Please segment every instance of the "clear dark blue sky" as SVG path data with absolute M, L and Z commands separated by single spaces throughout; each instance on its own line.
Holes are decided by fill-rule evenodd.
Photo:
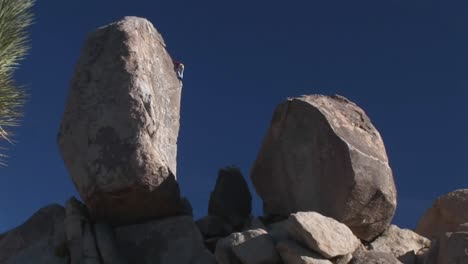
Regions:
M 269 123 L 274 107 L 287 97 L 315 93 L 344 95 L 364 108 L 384 138 L 398 190 L 399 204 L 394 223 L 404 227 L 414 227 L 418 219 L 437 196 L 455 189 L 468 187 L 468 125 L 466 115 L 468 111 L 468 1 L 393 0 L 383 1 L 314 1 L 310 0 L 268 1 L 219 1 L 82 0 L 78 1 L 39 1 L 35 7 L 36 23 L 32 28 L 32 50 L 17 72 L 18 82 L 27 86 L 32 97 L 25 109 L 25 117 L 21 127 L 16 130 L 18 144 L 9 147 L 9 167 L 0 169 L 0 232 L 20 224 L 39 208 L 53 202 L 63 203 L 69 196 L 77 194 L 65 169 L 56 145 L 56 137 L 74 67 L 87 32 L 127 15 L 147 17 L 163 35 L 172 55 L 186 65 L 178 159 L 178 178 L 184 195 L 188 196 L 194 207 L 196 217 L 206 214 L 209 194 L 214 185 L 218 168 L 227 165 L 238 165 L 247 177 Z M 256 214 L 260 214 L 260 201 L 256 196 L 254 204 Z

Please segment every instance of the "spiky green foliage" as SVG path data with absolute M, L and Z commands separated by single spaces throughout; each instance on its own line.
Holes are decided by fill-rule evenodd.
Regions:
M 20 60 L 24 58 L 29 48 L 27 27 L 31 25 L 32 21 L 32 12 L 31 10 L 35 0 L 0 0 L 0 140 L 11 142 L 11 135 L 12 137 L 11 127 L 17 126 L 18 122 L 22 115 L 21 109 L 25 101 L 26 94 L 21 88 L 16 85 L 13 79 L 13 74 L 18 65 Z M 3 156 L 0 153 L 0 158 Z

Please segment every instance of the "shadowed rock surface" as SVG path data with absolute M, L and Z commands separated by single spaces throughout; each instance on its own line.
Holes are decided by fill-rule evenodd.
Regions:
M 267 230 L 267 228 L 260 218 L 258 217 L 251 216 L 250 218 L 244 226 L 243 231 L 254 229 L 262 229 Z
M 461 225 L 468 222 L 468 189 L 460 189 L 439 197 L 435 201 L 432 206 L 424 215 L 420 220 L 416 229 L 417 233 L 430 239 L 439 238 L 447 232 L 454 232 L 458 230 Z
M 115 236 L 118 249 L 123 258 L 127 263 L 150 264 L 156 263 L 160 264 L 189 263 L 215 263 L 215 257 L 203 246 L 203 239 L 199 231 L 192 218 L 188 216 L 180 216 L 142 223 L 138 224 L 115 227 Z
M 268 131 L 253 167 L 251 177 L 256 190 L 263 200 L 265 214 L 286 216 L 299 211 L 315 211 L 344 223 L 361 239 L 369 241 L 385 230 L 392 220 L 396 207 L 396 191 L 391 169 L 389 166 L 385 148 L 381 136 L 362 109 L 342 96 L 309 95 L 290 99 L 276 108 Z
M 180 205 L 179 189 L 176 179 L 176 160 L 181 91 L 182 85 L 175 74 L 173 62 L 165 48 L 165 43 L 158 31 L 145 19 L 134 17 L 126 17 L 122 20 L 100 28 L 88 36 L 80 57 L 70 88 L 66 107 L 58 137 L 58 141 L 63 159 L 70 175 L 82 198 L 95 220 L 117 223 L 127 223 L 151 218 L 178 214 L 181 210 Z
M 65 217 L 65 211 L 63 207 L 57 204 L 53 204 L 41 209 L 32 216 L 26 222 L 14 229 L 0 236 L 0 263 L 5 264 L 26 264 L 30 263 L 39 264 L 68 264 L 70 259 L 66 256 L 57 256 L 56 249 L 65 245 L 65 235 L 63 222 Z
M 218 241 L 216 245 L 215 254 L 216 260 L 218 264 L 240 264 L 269 263 L 273 264 L 278 263 L 280 259 L 272 239 L 264 229 L 254 229 L 238 233 L 234 233 Z
M 237 245 L 233 246 L 232 249 L 237 258 L 244 264 L 257 264 L 268 263 L 275 264 L 280 262 L 280 258 L 271 237 L 267 233 L 259 236 L 255 237 Z
M 284 221 L 279 221 L 271 224 L 267 226 L 268 233 L 271 235 L 275 243 L 275 244 L 281 241 L 289 239 L 288 230 L 288 224 L 289 224 L 288 220 L 282 220 Z
M 214 190 L 210 196 L 208 214 L 221 217 L 235 228 L 242 227 L 249 219 L 251 213 L 252 203 L 252 197 L 247 184 L 239 169 L 234 167 L 230 167 L 219 170 L 218 176 Z
M 433 261 L 428 263 L 447 264 L 463 264 L 468 263 L 468 232 L 456 232 L 452 233 L 448 232 L 441 236 L 439 240 L 438 248 L 433 248 L 433 250 L 437 250 L 438 253 L 433 255 L 437 255 L 437 262 Z
M 96 243 L 102 260 L 102 264 L 129 264 L 121 257 L 116 244 L 114 232 L 110 226 L 106 224 L 101 223 L 94 226 L 95 236 Z
M 221 217 L 215 216 L 206 216 L 196 221 L 197 226 L 204 238 L 222 237 L 228 235 L 233 231 L 231 226 L 224 221 Z
M 74 197 L 72 197 L 66 202 L 65 230 L 68 252 L 70 256 L 70 264 L 79 264 L 83 263 L 90 264 L 100 264 L 100 259 L 94 235 L 92 224 L 89 219 L 85 205 L 83 204 Z

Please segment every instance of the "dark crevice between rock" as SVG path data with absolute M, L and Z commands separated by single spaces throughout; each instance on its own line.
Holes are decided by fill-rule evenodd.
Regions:
M 104 264 L 104 261 L 101 253 L 100 250 L 97 238 L 95 227 L 95 223 L 90 221 L 88 224 L 90 225 L 90 230 L 92 234 L 96 249 L 98 256 L 98 261 L 102 264 Z

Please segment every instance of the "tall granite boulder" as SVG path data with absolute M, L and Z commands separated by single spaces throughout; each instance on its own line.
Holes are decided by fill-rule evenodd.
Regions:
M 309 95 L 296 98 L 291 98 L 277 107 L 274 113 L 269 130 L 265 138 L 251 172 L 251 177 L 256 190 L 263 200 L 265 214 L 286 216 L 297 211 L 314 211 L 337 220 L 345 224 L 361 239 L 370 241 L 387 228 L 393 217 L 396 207 L 396 190 L 383 141 L 379 133 L 363 110 L 342 96 Z
M 63 207 L 54 203 L 41 209 L 28 219 L 25 223 L 10 231 L 0 236 L 0 263 L 5 264 L 26 264 L 30 263 L 41 264 L 65 264 L 69 263 L 69 257 L 65 254 L 60 254 L 60 249 L 65 248 L 65 236 L 64 225 L 65 211 Z
M 210 197 L 208 212 L 210 216 L 218 216 L 222 218 L 231 225 L 236 228 L 241 227 L 248 222 L 251 213 L 252 205 L 252 197 L 247 184 L 242 174 L 238 168 L 234 167 L 228 167 L 219 170 L 218 177 L 216 183 L 215 188 L 211 194 Z
M 149 218 L 178 214 L 181 209 L 178 183 L 176 181 L 176 158 L 182 82 L 178 79 L 174 69 L 174 64 L 166 49 L 163 38 L 150 22 L 145 19 L 134 17 L 126 17 L 122 20 L 100 28 L 88 35 L 72 80 L 65 111 L 58 136 L 58 142 L 63 159 L 70 175 L 82 198 L 94 219 L 115 223 L 127 223 Z
M 427 211 L 420 220 L 415 231 L 421 235 L 431 239 L 435 239 L 444 236 L 446 232 L 454 232 L 458 230 L 461 225 L 468 222 L 468 204 L 468 189 L 460 189 L 444 195 L 436 199 L 431 208 L 427 210 Z

